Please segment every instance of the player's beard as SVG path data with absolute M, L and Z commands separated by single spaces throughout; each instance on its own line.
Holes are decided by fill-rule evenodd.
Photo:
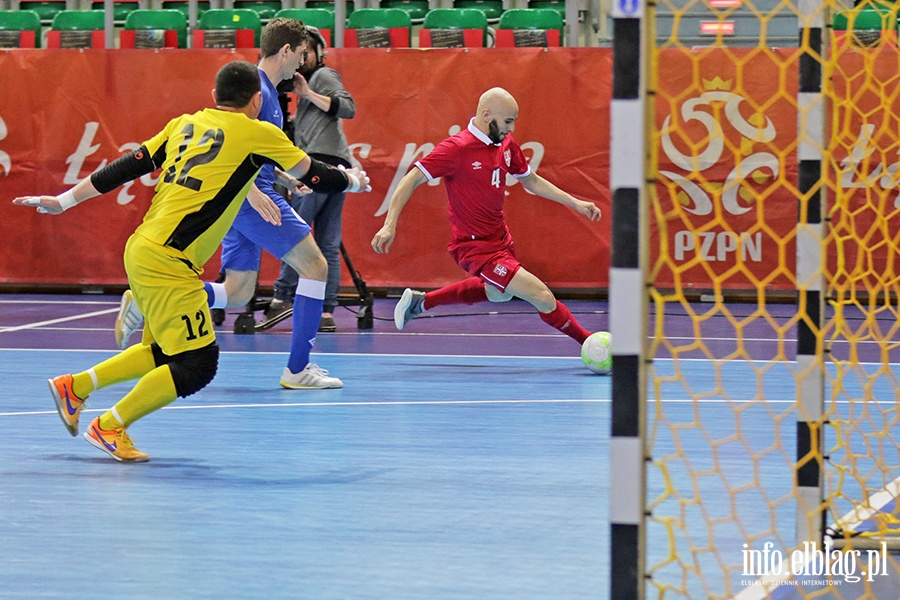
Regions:
M 500 144 L 504 138 L 505 134 L 501 135 L 499 131 L 499 127 L 495 118 L 489 124 L 489 131 L 488 133 L 489 137 L 494 144 Z

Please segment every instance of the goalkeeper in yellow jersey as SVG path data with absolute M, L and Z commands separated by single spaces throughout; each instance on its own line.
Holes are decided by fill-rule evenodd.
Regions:
M 368 186 L 367 174 L 359 169 L 337 170 L 308 156 L 272 124 L 257 120 L 262 100 L 260 79 L 256 65 L 238 60 L 219 69 L 213 94 L 216 107 L 172 119 L 164 129 L 133 152 L 122 156 L 59 196 L 29 196 L 13 199 L 14 204 L 37 207 L 40 213 L 58 214 L 88 199 L 110 191 L 127 182 L 161 168 L 162 172 L 150 209 L 125 246 L 124 264 L 134 298 L 145 317 L 147 333 L 143 344 L 135 345 L 81 373 L 49 379 L 50 390 L 63 423 L 73 437 L 78 431 L 78 419 L 90 392 L 113 384 L 138 379 L 137 385 L 114 406 L 91 422 L 83 436 L 88 442 L 122 462 L 146 462 L 150 456 L 136 448 L 125 429 L 144 416 L 205 387 L 216 374 L 219 351 L 200 274 L 203 266 L 221 243 L 262 166 L 270 163 L 288 172 L 314 190 L 324 192 L 365 191 Z

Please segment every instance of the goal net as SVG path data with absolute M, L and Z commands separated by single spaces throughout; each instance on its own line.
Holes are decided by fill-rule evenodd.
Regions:
M 900 360 L 900 69 L 895 8 L 872 4 L 850 7 L 828 2 L 813 8 L 772 0 L 663 0 L 646 17 L 650 25 L 651 173 L 656 182 L 649 194 L 650 367 L 648 380 L 646 569 L 648 598 L 774 598 L 778 587 L 791 586 L 794 598 L 880 598 L 879 588 L 896 590 L 897 555 L 891 553 L 898 520 Z

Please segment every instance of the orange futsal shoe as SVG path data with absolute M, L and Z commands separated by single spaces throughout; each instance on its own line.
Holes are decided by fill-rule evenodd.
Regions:
M 84 438 L 92 445 L 105 452 L 120 462 L 146 462 L 150 459 L 149 455 L 135 448 L 133 442 L 123 427 L 110 430 L 103 430 L 100 426 L 98 417 L 93 420 L 84 434 Z
M 73 390 L 73 378 L 71 374 L 65 374 L 48 380 L 49 387 L 55 403 L 60 418 L 67 429 L 72 436 L 76 436 L 78 431 L 78 425 L 80 414 L 85 404 L 87 397 L 83 398 L 76 396 Z

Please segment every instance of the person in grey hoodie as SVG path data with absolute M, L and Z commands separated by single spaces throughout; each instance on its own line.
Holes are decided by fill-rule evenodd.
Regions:
M 309 33 L 308 51 L 311 55 L 299 71 L 302 76 L 294 89 L 298 95 L 298 106 L 293 120 L 295 143 L 306 150 L 310 156 L 333 166 L 351 167 L 352 160 L 341 119 L 353 119 L 356 113 L 356 106 L 352 95 L 345 89 L 340 73 L 325 65 L 326 42 L 316 27 L 306 26 Z M 342 214 L 345 192 L 337 193 L 309 193 L 304 195 L 292 194 L 291 204 L 303 220 L 313 227 L 315 240 L 328 264 L 328 274 L 322 315 L 319 328 L 320 332 L 336 331 L 332 312 L 336 306 L 341 277 L 341 265 L 340 248 L 342 232 Z M 280 275 L 274 285 L 274 299 L 265 315 L 267 320 L 292 307 L 298 276 L 288 264 L 282 262 Z

